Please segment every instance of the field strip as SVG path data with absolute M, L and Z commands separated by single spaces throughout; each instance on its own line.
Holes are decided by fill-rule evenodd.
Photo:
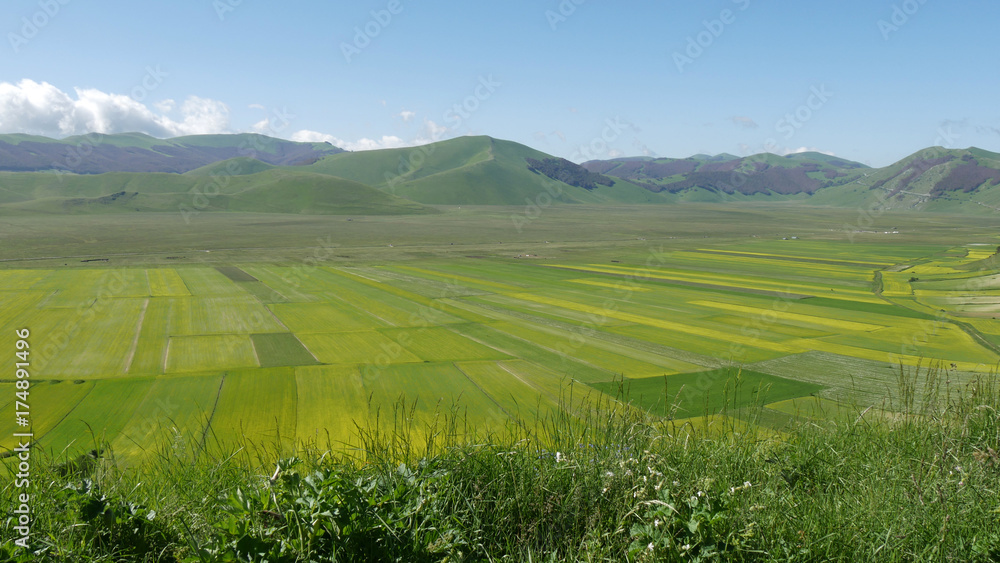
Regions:
M 629 342 L 614 342 L 601 337 L 601 326 L 586 327 L 586 335 L 580 326 L 561 326 L 555 323 L 539 322 L 525 314 L 524 318 L 513 317 L 509 319 L 497 319 L 507 323 L 518 326 L 530 333 L 543 333 L 567 341 L 574 340 L 591 350 L 608 352 L 613 355 L 648 364 L 668 372 L 675 373 L 700 369 L 703 365 L 690 363 L 657 351 L 631 346 Z M 498 330 L 511 334 L 499 326 L 494 326 Z M 583 361 L 579 354 L 574 359 Z M 597 366 L 606 370 L 611 368 Z M 539 341 L 533 340 L 537 345 Z
M 534 385 L 523 377 L 501 362 L 497 362 L 497 365 L 502 369 L 510 374 L 518 380 L 535 390 L 557 405 L 560 404 L 558 398 L 552 395 L 547 391 Z
M 68 418 L 73 412 L 93 390 L 96 386 L 95 382 L 91 381 L 86 383 L 90 388 L 74 403 L 64 413 L 45 433 L 40 436 L 33 437 L 33 444 L 44 438 L 46 435 L 54 430 Z
M 606 342 L 611 346 L 624 347 L 657 355 L 708 368 L 714 368 L 721 367 L 728 364 L 724 360 L 711 356 L 704 355 L 639 339 L 624 335 L 597 330 L 590 337 Z M 547 326 L 569 332 L 580 329 L 579 325 L 534 316 L 529 314 L 479 302 L 455 301 L 453 306 L 465 308 L 474 308 L 482 314 L 496 320 L 509 322 L 514 321 L 525 321 L 538 325 Z
M 589 285 L 606 288 L 617 289 L 622 289 L 620 284 L 614 284 L 592 280 L 580 279 L 571 279 L 565 281 L 573 283 Z M 639 286 L 627 287 L 628 291 L 634 291 L 645 292 L 652 291 L 651 289 Z
M 131 366 L 137 349 L 140 336 L 147 309 L 149 304 L 150 298 L 145 298 L 136 329 L 135 336 L 125 360 L 123 373 L 127 374 Z
M 165 347 L 162 360 L 161 373 L 167 374 L 166 369 L 169 355 L 171 340 L 170 336 L 167 336 L 167 343 Z
M 255 360 L 258 366 L 261 366 L 260 356 L 257 350 L 257 348 L 253 338 L 251 336 L 250 341 L 251 349 L 253 353 L 254 360 Z
M 519 336 L 510 333 L 505 330 L 495 327 L 489 327 L 496 331 L 503 333 L 510 337 L 532 345 L 547 352 L 562 357 L 563 353 L 548 347 Z M 463 337 L 493 349 L 501 353 L 520 359 L 520 354 L 513 354 L 506 352 L 458 331 L 448 325 L 447 327 L 442 327 Z M 599 366 L 580 358 L 573 358 L 573 362 L 578 362 L 590 368 L 607 373 L 614 373 Z
M 609 267 L 599 266 L 589 266 L 585 268 L 569 266 L 540 264 L 541 267 L 554 268 L 576 272 L 628 278 L 639 278 L 643 281 L 651 281 L 660 283 L 705 289 L 741 293 L 747 293 L 766 296 L 793 299 L 806 299 L 814 295 L 783 292 L 770 289 L 761 289 L 743 286 L 722 285 L 714 282 L 714 279 L 703 276 L 696 279 L 700 280 L 709 279 L 713 281 L 699 281 L 677 277 L 668 277 L 661 274 L 644 273 L 640 270 L 613 270 Z M 773 283 L 767 284 L 762 282 L 760 284 L 773 286 L 786 284 Z
M 223 373 L 216 394 L 215 400 L 213 403 L 211 411 L 205 422 L 205 426 L 203 430 L 198 450 L 195 456 L 205 451 L 207 443 L 207 437 L 212 425 L 221 394 L 226 380 L 227 373 Z
M 334 292 L 327 292 L 324 294 L 332 297 L 345 304 L 351 308 L 360 311 L 373 317 L 385 323 L 391 327 L 398 327 L 400 326 L 378 315 L 373 312 L 353 304 Z
M 566 355 L 554 349 L 548 347 L 541 344 L 511 333 L 495 326 L 491 326 L 491 328 L 512 338 L 525 342 L 545 351 L 561 357 Z M 572 360 L 598 371 L 613 374 L 615 373 L 578 357 L 573 357 Z M 521 356 L 517 354 L 507 354 L 519 359 Z M 456 332 L 450 327 L 446 327 L 449 331 Z M 472 338 L 463 334 L 457 333 L 466 338 Z
M 274 319 L 279 325 L 290 332 L 292 332 L 281 320 L 281 319 L 277 317 L 271 308 L 267 305 L 261 302 L 261 304 L 268 312 Z M 258 301 L 259 303 L 259 298 Z
M 610 275 L 615 275 L 687 286 L 745 293 L 757 293 L 789 299 L 799 299 L 828 294 L 833 288 L 822 283 L 817 283 L 814 278 L 795 276 L 778 279 L 764 276 L 760 274 L 741 271 L 678 268 L 667 270 L 617 266 L 602 264 L 588 264 L 586 270 L 571 266 L 547 265 L 543 266 Z M 850 295 L 850 299 L 869 302 L 879 302 L 871 292 L 869 279 L 867 274 L 863 277 L 857 277 L 853 279 L 839 280 L 837 292 L 840 299 Z M 858 285 L 858 288 L 844 287 L 844 283 Z M 737 282 L 741 285 L 732 285 Z
M 305 345 L 297 335 L 293 333 L 291 333 L 295 339 L 299 342 L 303 349 L 305 349 L 313 358 L 318 364 L 322 364 L 312 351 L 307 347 Z
M 465 276 L 452 273 L 446 273 L 409 266 L 394 266 L 398 270 L 404 270 L 433 277 L 466 282 L 468 283 L 481 285 L 504 291 L 524 291 L 526 288 L 522 286 L 517 286 L 484 280 L 468 276 Z
M 578 311 L 587 312 L 645 325 L 723 341 L 734 342 L 768 350 L 790 354 L 801 352 L 801 348 L 721 331 L 699 327 L 638 315 L 575 303 L 558 299 L 541 297 L 531 294 L 512 294 L 510 297 L 552 305 Z
M 448 330 L 458 335 L 502 353 L 515 358 L 519 358 L 519 355 L 502 349 L 484 341 L 467 334 L 458 331 L 451 327 L 444 327 Z
M 735 251 L 727 251 L 707 249 L 695 249 L 693 250 L 682 250 L 679 252 L 690 253 L 697 253 L 721 256 L 728 256 L 747 259 L 755 259 L 763 262 L 768 260 L 777 261 L 785 261 L 837 266 L 852 266 L 863 268 L 880 269 L 893 264 L 889 263 L 868 263 L 848 261 L 811 258 L 802 258 L 786 255 L 768 254 L 750 253 Z
M 369 277 L 357 272 L 354 268 L 337 268 L 348 273 L 365 279 L 375 283 L 382 284 L 385 282 Z
M 516 420 L 499 402 L 480 385 L 469 376 L 458 364 L 458 362 L 453 362 L 452 365 L 473 385 L 511 420 Z
M 802 322 L 824 326 L 835 329 L 868 332 L 889 327 L 885 325 L 878 325 L 845 320 L 833 319 L 785 311 L 732 304 L 728 303 L 708 301 L 692 301 L 691 304 L 706 307 L 752 314 L 762 316 L 773 314 L 780 320 L 797 320 Z

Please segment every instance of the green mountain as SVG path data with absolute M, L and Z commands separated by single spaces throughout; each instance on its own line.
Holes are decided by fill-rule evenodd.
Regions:
M 587 162 L 582 165 L 591 172 L 631 181 L 651 191 L 673 194 L 679 199 L 705 201 L 750 197 L 756 199 L 763 197 L 785 199 L 806 197 L 822 189 L 846 183 L 860 175 L 864 165 L 816 153 L 807 153 L 785 156 L 765 153 L 742 158 L 726 154 L 711 157 L 703 155 L 682 159 L 660 158 L 651 160 L 621 159 Z
M 222 175 L 239 176 L 253 174 L 276 168 L 275 166 L 251 157 L 236 157 L 236 158 L 215 162 L 207 165 L 184 173 L 184 174 L 194 176 L 218 176 Z
M 296 170 L 272 169 L 250 174 L 210 176 L 193 174 L 143 173 L 117 172 L 95 175 L 78 175 L 43 173 L 0 173 L 0 215 L 27 212 L 49 214 L 96 214 L 138 212 L 236 212 L 350 215 L 421 214 L 438 211 L 350 180 Z
M 665 202 L 666 198 L 629 181 L 614 181 L 612 185 L 598 185 L 592 189 L 570 184 L 532 169 L 529 160 L 544 161 L 552 156 L 514 142 L 495 139 L 485 136 L 471 136 L 456 138 L 419 147 L 335 154 L 303 168 L 312 172 L 334 175 L 364 183 L 420 203 L 466 205 L 523 205 L 527 202 L 535 202 L 540 197 L 566 203 L 600 203 L 609 202 L 632 203 Z
M 767 153 L 746 157 L 697 155 L 684 159 L 633 157 L 576 164 L 510 141 L 483 136 L 466 136 L 417 147 L 348 153 L 324 143 L 295 143 L 254 134 L 189 136 L 163 140 L 137 133 L 114 135 L 90 135 L 56 140 L 28 135 L 0 135 L 0 212 L 78 213 L 195 210 L 333 214 L 436 213 L 429 205 L 546 205 L 550 203 L 621 204 L 693 202 L 802 201 L 814 205 L 977 213 L 1000 212 L 1000 154 L 974 148 L 960 150 L 931 147 L 880 170 L 815 151 L 783 156 Z M 113 170 L 101 173 L 71 173 L 47 160 L 60 150 L 77 157 L 64 161 L 81 170 Z
M 910 209 L 923 211 L 993 213 L 1000 210 L 1000 154 L 972 147 L 967 149 L 947 149 L 940 147 L 932 147 L 909 156 L 885 168 L 867 170 L 849 183 L 817 193 L 812 200 L 815 204 L 858 206 L 875 209 Z
M 183 173 L 217 162 L 239 157 L 252 158 L 271 165 L 300 165 L 312 163 L 325 156 L 344 151 L 327 143 L 299 143 L 256 134 L 182 136 L 170 139 L 159 139 L 140 133 L 125 133 L 116 135 L 93 134 L 56 139 L 18 134 L 0 135 L 0 171 L 32 172 L 37 171 L 66 171 L 81 174 L 99 174 L 109 172 L 160 172 Z

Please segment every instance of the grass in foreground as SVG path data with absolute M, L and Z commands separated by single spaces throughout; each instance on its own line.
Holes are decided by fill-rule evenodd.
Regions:
M 707 431 L 671 426 L 633 410 L 600 409 L 509 427 L 506 433 L 471 438 L 456 412 L 443 414 L 436 426 L 416 428 L 406 422 L 413 411 L 400 404 L 392 429 L 362 434 L 362 450 L 335 452 L 304 448 L 294 459 L 248 444 L 223 457 L 207 457 L 179 436 L 142 469 L 122 469 L 106 449 L 103 458 L 37 460 L 32 470 L 35 518 L 30 554 L 13 548 L 13 487 L 2 489 L 5 513 L 0 561 L 270 561 L 1000 561 L 1000 455 L 1000 383 L 996 376 L 983 378 L 962 389 L 948 389 L 947 373 L 931 370 L 919 375 L 922 396 L 915 394 L 917 375 L 902 372 L 891 418 L 871 409 L 829 422 L 803 420 L 778 435 L 746 430 L 748 421 L 720 418 Z

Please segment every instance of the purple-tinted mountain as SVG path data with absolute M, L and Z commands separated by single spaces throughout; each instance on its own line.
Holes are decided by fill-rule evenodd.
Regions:
M 56 140 L 43 137 L 17 134 L 0 136 L 0 171 L 28 172 L 58 170 L 82 174 L 98 174 L 110 172 L 155 172 L 184 173 L 213 163 L 238 157 L 252 158 L 271 165 L 290 166 L 310 164 L 326 156 L 345 151 L 327 143 L 309 143 L 295 142 L 254 134 L 184 136 L 170 139 L 159 139 L 138 133 L 112 135 L 91 134 Z

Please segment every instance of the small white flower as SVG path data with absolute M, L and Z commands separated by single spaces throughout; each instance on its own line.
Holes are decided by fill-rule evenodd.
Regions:
M 691 548 L 690 544 L 684 544 L 682 547 L 683 550 L 686 551 L 690 549 Z
M 562 458 L 561 452 L 558 452 L 557 450 L 555 459 L 558 464 L 561 460 L 561 456 Z
M 654 527 L 657 528 L 660 526 L 661 522 L 659 519 L 655 519 L 654 522 Z
M 650 551 L 653 551 L 654 549 L 654 545 L 651 541 L 646 548 Z
M 704 496 L 705 495 L 704 491 L 700 491 L 700 489 L 697 493 L 697 496 L 700 497 Z
M 608 471 L 607 473 L 606 471 L 606 476 L 609 477 L 614 477 L 614 473 L 610 471 Z
M 749 481 L 745 481 L 743 485 L 745 488 L 749 488 L 751 487 L 751 483 Z

